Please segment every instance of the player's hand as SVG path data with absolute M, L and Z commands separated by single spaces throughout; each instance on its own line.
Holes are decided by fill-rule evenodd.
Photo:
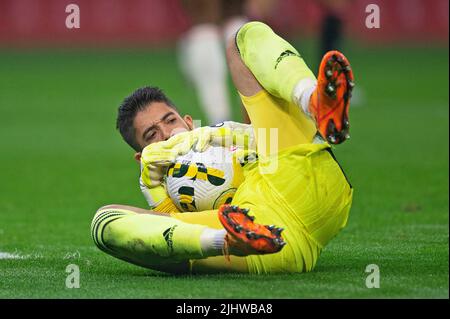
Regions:
M 164 141 L 153 143 L 144 148 L 141 155 L 141 176 L 143 183 L 149 187 L 153 187 L 161 184 L 162 181 L 168 167 L 176 161 L 177 157 L 187 154 L 191 150 L 198 139 L 198 134 L 192 134 L 196 131 L 189 131 L 187 132 L 179 133 Z
M 186 154 L 192 149 L 193 145 L 197 140 L 191 132 L 184 132 L 176 135 L 165 141 L 151 144 L 144 148 L 141 155 L 141 166 L 140 187 L 151 208 L 155 208 L 169 197 L 163 185 L 164 177 L 166 174 L 168 168 L 173 164 L 178 156 Z
M 251 127 L 243 124 L 231 122 L 226 122 L 228 126 L 214 127 L 203 127 L 190 131 L 177 134 L 165 141 L 151 144 L 144 148 L 141 157 L 141 172 L 140 181 L 141 189 L 146 197 L 151 207 L 155 207 L 168 197 L 167 193 L 163 185 L 164 177 L 169 167 L 176 161 L 177 157 L 187 154 L 191 150 L 198 152 L 202 152 L 211 145 L 227 147 L 232 146 L 236 146 L 239 161 L 241 161 L 248 153 L 256 149 Z
M 202 131 L 197 136 L 197 141 L 194 147 L 194 151 L 201 152 L 205 151 L 208 146 L 220 146 L 227 147 L 234 146 L 238 149 L 245 150 L 256 150 L 256 143 L 255 141 L 252 127 L 249 125 L 229 121 L 218 127 L 202 127 Z
M 156 163 L 148 163 L 144 165 L 141 159 L 141 173 L 139 182 L 141 190 L 149 205 L 151 209 L 155 208 L 157 206 L 165 200 L 168 196 L 162 182 L 166 171 L 168 166 L 164 165 L 165 162 L 163 161 Z M 170 161 L 166 163 L 170 166 Z
M 202 127 L 197 136 L 196 142 L 192 149 L 198 152 L 203 152 L 210 146 L 234 147 L 233 155 L 234 159 L 242 165 L 247 163 L 257 161 L 256 142 L 254 136 L 253 129 L 250 125 L 229 121 L 223 123 L 222 126 L 210 127 Z

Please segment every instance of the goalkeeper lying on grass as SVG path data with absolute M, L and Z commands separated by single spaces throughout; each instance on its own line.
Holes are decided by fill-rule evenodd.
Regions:
M 136 151 L 135 159 L 141 162 L 141 183 L 153 211 L 115 204 L 100 208 L 94 217 L 91 228 L 94 241 L 101 250 L 115 257 L 148 268 L 171 273 L 205 273 L 228 272 L 255 273 L 301 272 L 312 271 L 323 248 L 346 224 L 352 200 L 352 188 L 330 150 L 330 144 L 340 144 L 348 138 L 348 111 L 353 83 L 353 75 L 347 59 L 337 51 L 327 52 L 321 63 L 317 80 L 294 47 L 278 36 L 265 23 L 251 22 L 242 27 L 227 47 L 227 59 L 233 80 L 251 120 L 255 138 L 260 146 L 268 136 L 258 136 L 259 129 L 278 128 L 278 149 L 258 154 L 258 161 L 243 166 L 245 178 L 234 196 L 230 206 L 224 205 L 217 210 L 187 213 L 178 212 L 168 198 L 162 185 L 165 172 L 178 155 L 185 154 L 193 148 L 200 151 L 208 144 L 234 143 L 247 133 L 238 125 L 213 128 L 193 129 L 192 118 L 188 116 L 181 117 L 173 105 L 158 88 L 137 89 L 119 108 L 118 127 L 123 137 Z M 277 170 L 267 173 L 261 168 L 277 160 Z

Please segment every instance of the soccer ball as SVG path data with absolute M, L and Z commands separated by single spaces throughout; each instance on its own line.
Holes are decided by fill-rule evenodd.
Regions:
M 166 189 L 170 197 L 180 211 L 187 212 L 191 212 L 218 209 L 222 204 L 229 204 L 231 201 L 238 187 L 243 181 L 243 172 L 241 166 L 234 158 L 234 147 L 209 146 L 204 152 L 196 152 L 192 150 L 186 154 L 177 158 L 177 161 L 169 167 L 166 176 Z

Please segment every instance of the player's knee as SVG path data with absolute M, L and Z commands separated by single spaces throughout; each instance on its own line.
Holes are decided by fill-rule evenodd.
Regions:
M 91 235 L 94 242 L 97 246 L 98 248 L 102 249 L 102 245 L 100 245 L 99 237 L 98 234 L 99 234 L 98 229 L 101 223 L 102 219 L 107 217 L 109 213 L 114 206 L 115 205 L 105 205 L 107 206 L 100 207 L 95 213 L 91 222 Z
M 106 205 L 99 208 L 94 215 L 91 224 L 91 231 L 94 231 L 94 228 L 104 219 L 113 214 L 118 209 L 122 208 L 122 206 L 113 204 L 111 205 Z
M 91 225 L 93 225 L 95 221 L 112 210 L 116 208 L 118 208 L 117 205 L 105 205 L 96 210 L 96 211 L 93 217 Z
M 263 28 L 271 30 L 269 26 L 261 22 L 257 21 L 253 21 L 245 24 L 232 36 L 227 40 L 226 45 L 226 50 L 228 62 L 231 58 L 232 59 L 240 58 L 240 49 L 238 43 L 244 44 L 246 35 L 250 32 L 248 31 L 257 28 Z
M 103 233 L 107 225 L 114 220 L 126 214 L 122 211 L 117 210 L 123 207 L 120 205 L 107 205 L 99 208 L 96 212 L 92 220 L 91 225 L 91 235 L 94 242 L 100 250 L 106 250 L 106 243 L 104 243 Z
M 122 205 L 114 204 L 109 204 L 111 205 L 106 205 L 99 208 L 96 212 L 97 213 L 98 213 L 105 210 L 109 210 L 118 209 L 122 208 Z
M 238 49 L 245 49 L 245 45 L 250 42 L 252 42 L 252 38 L 260 37 L 261 32 L 273 32 L 270 26 L 262 22 L 256 21 L 252 21 L 245 24 L 237 31 L 236 35 L 232 39 Z M 239 47 L 244 45 L 244 48 Z

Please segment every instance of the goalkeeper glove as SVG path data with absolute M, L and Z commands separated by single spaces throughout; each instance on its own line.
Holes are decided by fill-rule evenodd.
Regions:
M 206 143 L 209 139 L 209 127 L 203 127 L 196 130 L 180 133 L 165 141 L 151 144 L 144 148 L 141 157 L 141 165 L 140 188 L 151 208 L 154 209 L 164 203 L 168 203 L 167 199 L 169 199 L 168 195 L 163 185 L 164 177 L 169 167 L 176 161 L 177 157 L 184 155 L 193 149 L 197 151 L 206 148 Z
M 233 122 L 225 122 L 223 126 L 219 127 L 201 127 L 194 130 L 177 134 L 165 141 L 151 144 L 144 148 L 141 157 L 141 166 L 140 187 L 150 206 L 153 209 L 168 199 L 168 195 L 163 185 L 164 177 L 169 167 L 176 161 L 177 157 L 187 154 L 191 150 L 198 152 L 204 152 L 209 145 L 227 147 L 232 146 L 236 146 L 236 150 L 237 159 L 242 163 L 242 158 L 250 153 L 254 153 L 256 148 L 251 126 Z
M 230 121 L 226 121 L 220 126 L 199 128 L 203 130 L 198 136 L 198 140 L 195 146 L 195 151 L 202 152 L 210 145 L 227 147 L 234 146 L 238 149 L 247 150 L 256 150 L 256 142 L 254 138 L 253 129 L 251 125 L 244 124 Z
M 169 166 L 175 162 L 176 158 L 180 155 L 186 154 L 192 147 L 194 140 L 189 132 L 184 132 L 176 135 L 165 141 L 151 144 L 145 147 L 141 155 L 141 164 L 140 187 L 147 201 L 152 209 L 153 209 L 165 201 L 168 197 L 167 193 L 163 185 L 163 180 Z

